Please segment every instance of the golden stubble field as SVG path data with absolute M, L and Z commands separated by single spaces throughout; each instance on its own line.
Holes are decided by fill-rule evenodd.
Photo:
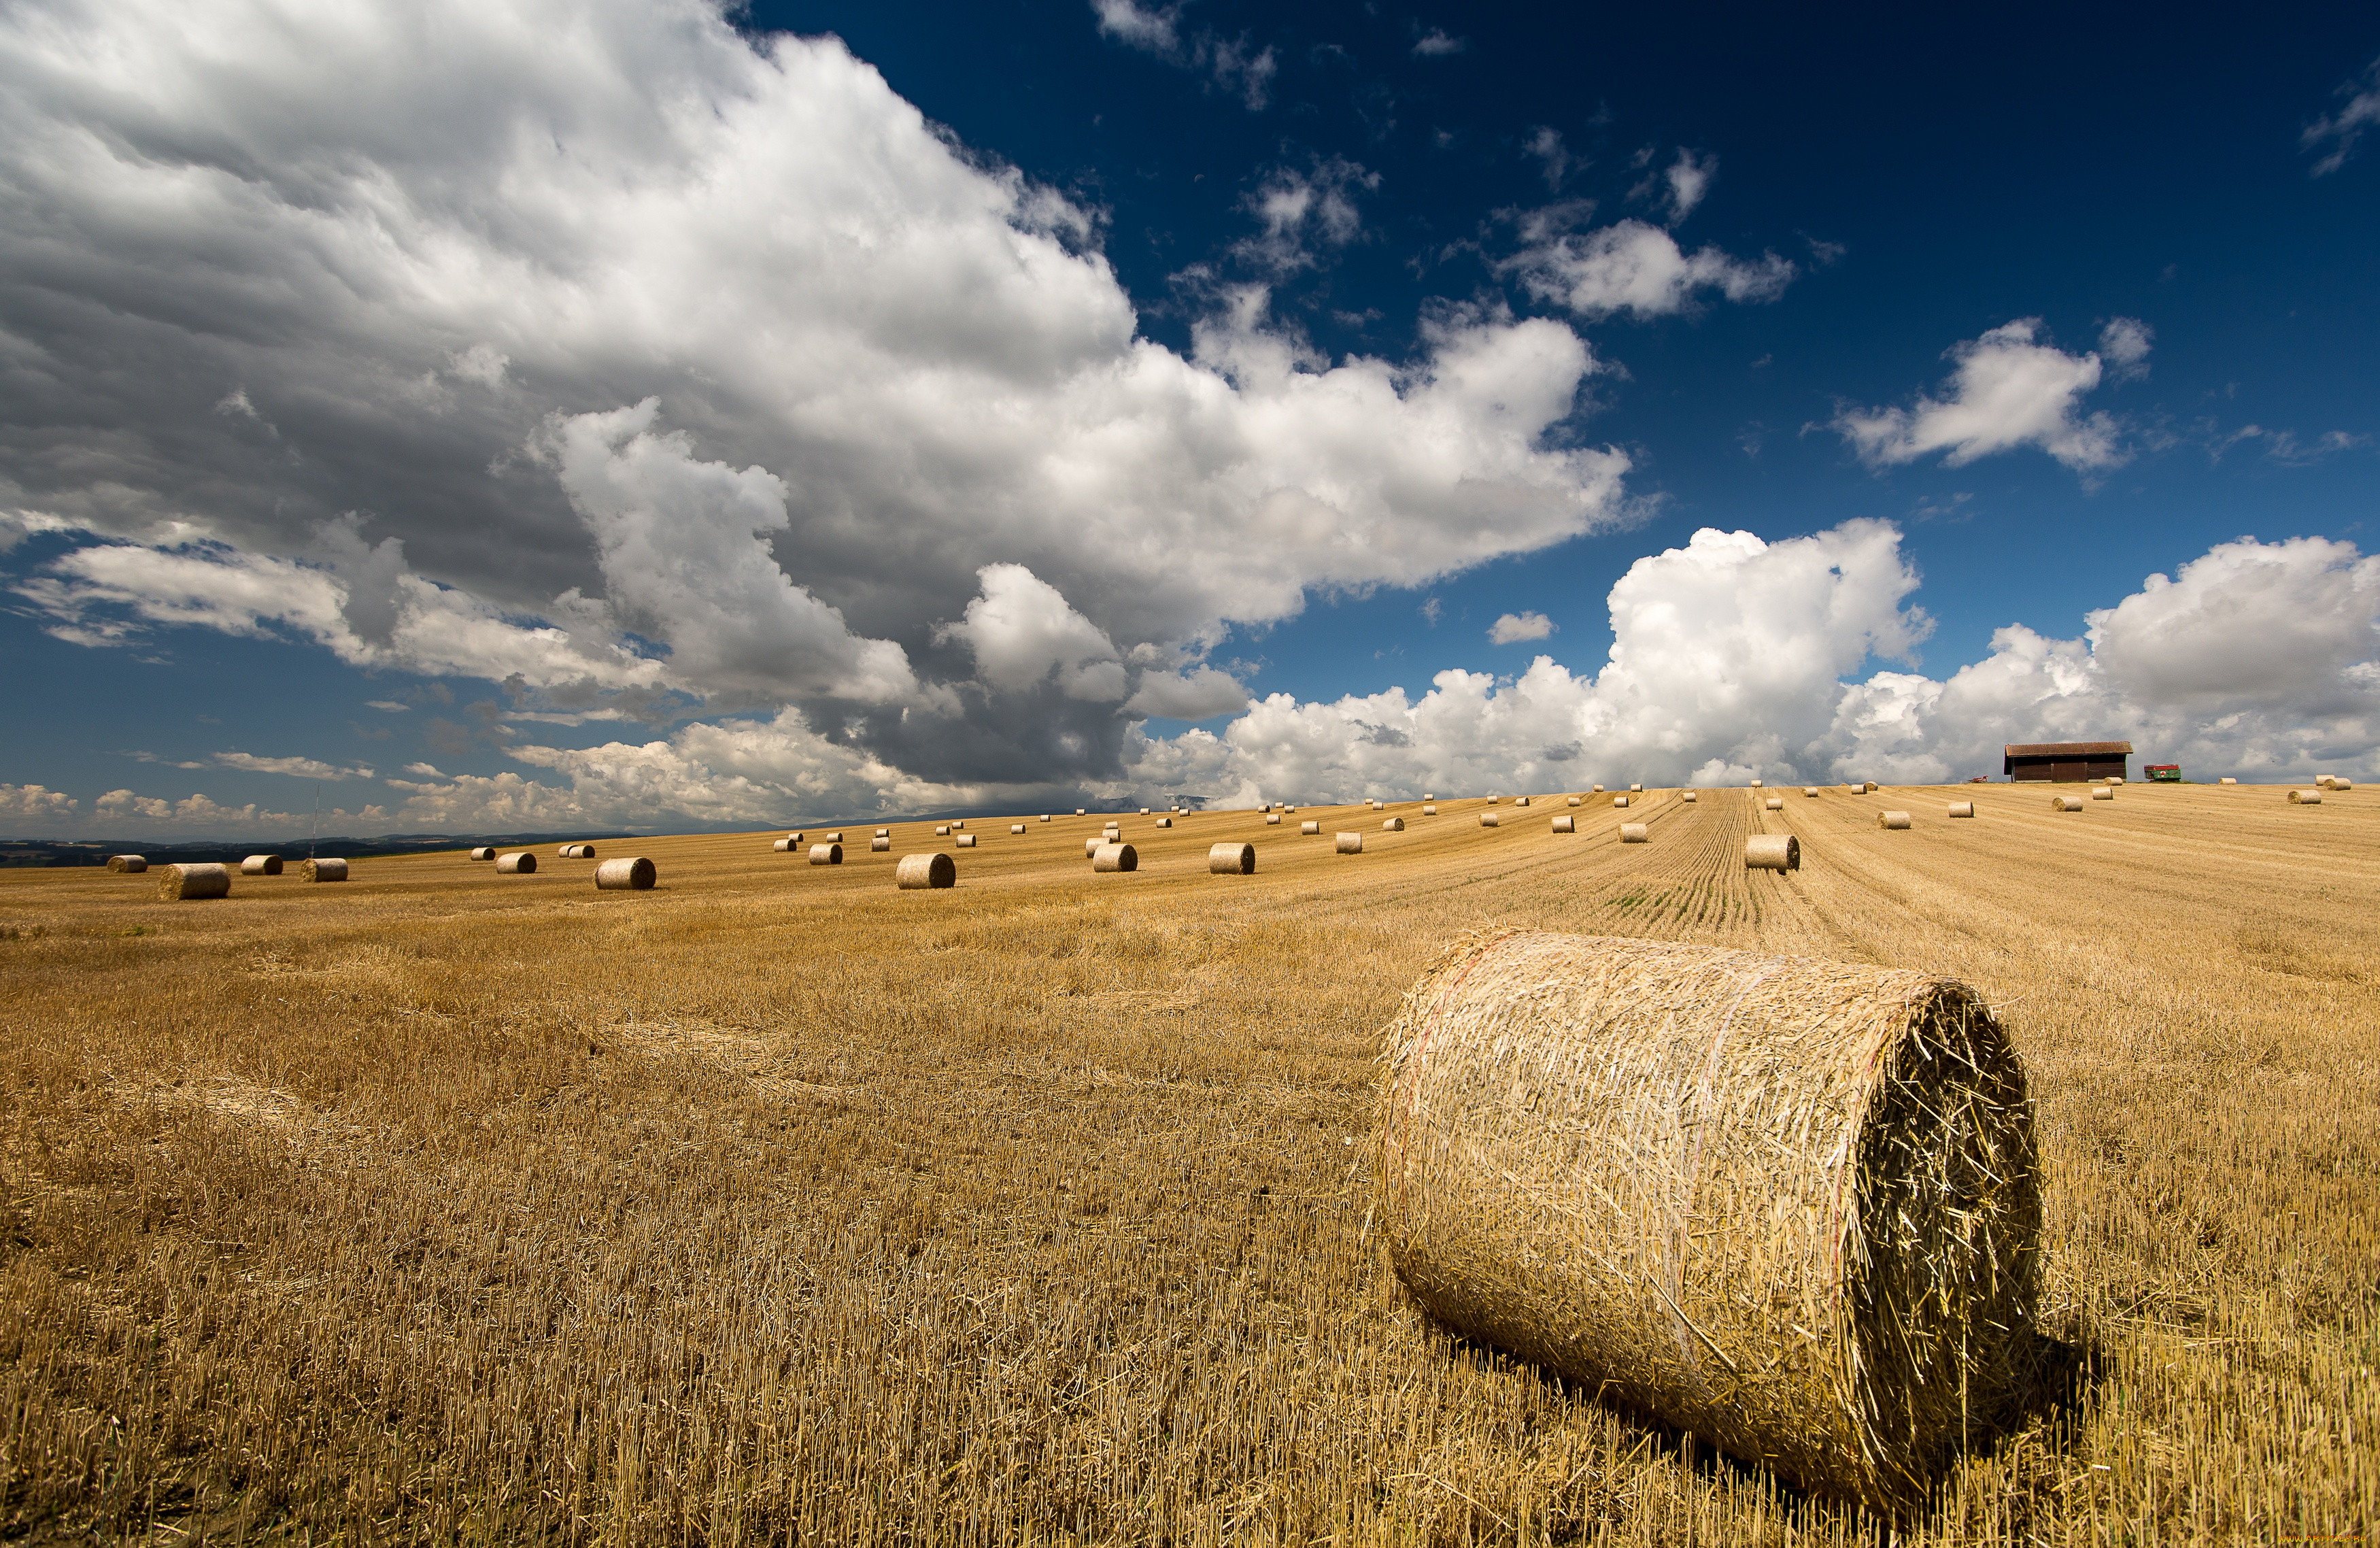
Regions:
M 239 877 L 227 902 L 160 904 L 152 876 L 1 872 L 0 1538 L 407 1542 L 1777 1542 L 1876 1538 L 2022 1543 L 2335 1541 L 2380 1531 L 2380 794 L 2291 809 L 2276 787 L 2140 786 L 2061 815 L 2040 786 L 1785 793 L 1780 813 L 1742 790 L 1642 798 L 1651 845 L 1620 847 L 1609 797 L 1588 797 L 1574 836 L 1548 833 L 1560 797 L 1477 825 L 1482 801 L 1451 801 L 1395 835 L 1361 808 L 1122 821 L 1143 869 L 1094 877 L 1081 849 L 1100 818 L 978 823 L 953 891 L 896 892 L 893 861 L 951 842 L 905 823 L 884 856 L 851 823 L 839 870 L 769 852 L 770 834 L 601 846 L 657 859 L 658 891 L 598 895 L 586 860 L 507 878 L 454 855 L 360 861 L 346 885 Z M 2068 1359 L 2062 1396 L 1962 1463 L 1925 1513 L 1890 1526 L 1790 1489 L 1430 1325 L 1402 1296 L 1366 1225 L 1376 1037 L 1413 975 L 1457 932 L 1499 922 L 1921 967 L 1973 981 L 2002 1009 L 2035 1078 L 2047 1176 L 2048 1324 Z M 1805 870 L 1746 874 L 1742 841 L 1755 830 L 1799 834 Z M 1257 875 L 1208 875 L 1209 843 L 1255 841 Z M 1884 806 L 1914 812 L 1911 832 L 1876 829 Z M 1364 855 L 1332 854 L 1332 833 L 1361 829 Z

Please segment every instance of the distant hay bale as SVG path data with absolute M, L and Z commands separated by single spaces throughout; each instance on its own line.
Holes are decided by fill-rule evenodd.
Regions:
M 777 840 L 773 844 L 772 848 L 774 852 L 788 853 L 796 852 L 800 847 L 795 840 L 789 838 Z
M 2353 785 L 2351 778 L 2344 777 L 2335 777 L 2332 784 L 2333 790 L 2338 792 L 2345 792 L 2351 791 Z
M 1438 814 L 1438 807 L 1434 804 L 1425 804 L 1422 810 L 1422 814 L 1426 816 L 1434 816 Z
M 1077 816 L 1082 816 L 1087 814 L 1087 810 L 1077 808 L 1075 813 Z
M 1580 796 L 1572 795 L 1566 798 L 1566 805 L 1572 807 L 1580 807 L 1584 802 Z
M 831 841 L 815 844 L 808 849 L 808 863 L 814 866 L 824 865 L 841 865 L 844 861 L 843 847 L 840 843 Z
M 1137 854 L 1132 844 L 1120 843 L 1103 843 L 1098 846 L 1092 855 L 1092 868 L 1095 872 L 1135 872 L 1137 867 Z
M 348 880 L 348 861 L 341 858 L 308 859 L 299 865 L 300 880 L 310 883 L 342 883 Z
M 1620 842 L 1623 844 L 1641 844 L 1649 842 L 1649 828 L 1647 824 L 1639 823 L 1622 823 L 1619 830 Z
M 1279 825 L 1281 822 L 1281 815 L 1276 811 L 1265 815 L 1265 821 L 1268 825 Z
M 1011 824 L 1009 830 L 1012 835 L 1024 835 L 1026 831 L 1026 825 L 1021 823 Z
M 1615 810 L 1623 810 L 1629 808 L 1631 804 L 1631 798 L 1626 795 L 1615 795 L 1612 804 Z
M 1300 830 L 1301 835 L 1318 835 L 1321 831 L 1321 826 L 1318 821 L 1311 820 L 1301 821 Z
M 2116 798 L 2113 786 L 2103 786 L 2095 787 L 2092 792 L 2092 798 L 2097 800 L 2112 800 Z
M 1038 821 L 1045 823 L 1051 821 L 1050 815 L 1045 813 L 1038 816 Z
M 1757 835 L 1748 837 L 1744 862 L 1747 869 L 1761 869 L 1785 872 L 1799 870 L 1801 857 L 1798 838 L 1794 835 Z
M 2218 779 L 2218 785 L 2225 786 L 2236 786 L 2238 782 L 2237 778 L 2232 776 L 2223 776 Z
M 874 830 L 873 836 L 891 837 L 891 829 L 887 827 L 880 827 Z
M 496 857 L 496 850 L 492 847 L 473 847 L 468 852 L 468 859 L 475 861 L 492 861 Z
M 1394 832 L 1400 832 L 1404 831 L 1405 825 L 1404 821 L 1400 817 L 1391 816 L 1386 819 L 1381 825 L 1382 831 Z
M 595 846 L 589 844 L 573 844 L 561 847 L 558 858 L 570 859 L 591 859 L 596 857 Z
M 1575 832 L 1575 820 L 1568 815 L 1560 815 L 1551 818 L 1551 832 L 1557 834 L 1571 834 Z
M 2313 805 L 2322 803 L 2323 796 L 2321 790 L 2311 788 L 2295 788 L 2289 791 L 2288 799 L 2289 804 Z
M 2107 783 L 2112 786 L 2121 786 L 2127 783 L 2126 777 L 2121 775 L 2107 776 Z
M 1336 836 L 1336 852 L 1340 854 L 1358 854 L 1363 852 L 1364 835 L 1359 832 L 1339 832 Z
M 956 847 L 976 847 L 978 835 L 971 834 L 961 834 L 956 836 Z
M 896 869 L 896 885 L 901 890 L 921 890 L 953 887 L 955 884 L 956 871 L 954 859 L 944 851 L 906 855 L 901 859 Z
M 1816 798 L 1820 794 L 1819 788 L 1815 786 L 1804 786 L 1802 793 L 1804 797 L 1810 798 Z
M 1879 829 L 1897 830 L 1908 830 L 1912 826 L 1911 814 L 1907 811 L 1887 810 L 1876 812 L 1876 823 Z
M 230 894 L 231 872 L 227 866 L 218 863 L 178 863 L 166 865 L 162 869 L 158 887 L 160 898 L 168 901 L 210 899 L 226 897 Z
M 1771 796 L 1765 798 L 1764 805 L 1766 811 L 1782 811 L 1784 804 L 1782 798 Z
M 247 875 L 281 875 L 285 865 L 278 855 L 261 854 L 247 857 L 240 863 L 241 873 Z
M 892 847 L 892 838 L 888 835 L 877 835 L 870 838 L 869 844 L 870 853 L 888 852 Z
M 2327 790 L 2333 787 L 2335 776 L 2325 774 L 2317 777 L 2313 784 L 2316 788 Z
M 1434 801 L 1436 798 L 1434 793 L 1426 793 L 1422 798 L 1426 801 Z
M 1696 803 L 1698 799 L 1697 792 L 1692 789 L 1682 791 L 1681 799 L 1686 803 Z
M 652 860 L 644 857 L 622 857 L 601 861 L 595 869 L 594 884 L 598 890 L 650 890 L 657 881 L 657 869 Z
M 1172 816 L 1160 816 L 1156 821 L 1155 825 L 1160 828 L 1169 829 L 1173 825 Z
M 1516 798 L 1514 804 L 1518 807 L 1529 807 L 1532 803 L 1532 798 L 1526 795 Z
M 1500 825 L 1500 814 L 1491 811 L 1480 812 L 1478 819 L 1479 824 L 1483 827 L 1492 828 Z
M 1918 1501 L 1966 1444 L 1970 1418 L 1992 1414 L 2022 1382 L 2041 1292 L 2042 1184 L 2028 1077 L 2003 1028 L 1968 985 L 1918 972 L 1645 941 L 1518 932 L 1469 938 L 1419 978 L 1387 1032 L 1373 1212 L 1395 1272 L 1423 1308 L 1445 1324 L 1803 1485 L 1894 1508 Z
M 805 834 L 800 831 L 793 831 L 786 834 L 786 838 L 793 846 L 799 847 L 805 843 Z
M 1864 782 L 1863 788 L 1863 793 L 1871 794 L 1876 793 L 1878 786 L 1874 781 Z
M 1090 836 L 1084 841 L 1084 852 L 1086 859 L 1091 858 L 1096 854 L 1098 847 L 1103 843 L 1111 841 L 1100 836 Z
M 1150 815 L 1150 809 L 1147 808 L 1140 808 L 1138 813 L 1139 815 L 1146 816 Z
M 1605 787 L 1600 784 L 1593 784 L 1591 793 L 1604 793 Z
M 2058 795 L 2053 797 L 2052 807 L 2055 811 L 2082 811 L 2084 808 L 2085 804 L 2082 798 L 2070 795 Z
M 843 832 L 837 831 L 828 833 L 822 835 L 820 842 L 831 845 L 840 846 L 844 839 Z
M 510 874 L 532 874 L 537 869 L 537 859 L 532 852 L 523 851 L 500 856 L 495 863 L 498 873 Z
M 952 830 L 948 824 L 938 824 L 934 831 L 936 836 L 948 836 Z
M 1252 874 L 1256 869 L 1256 849 L 1252 844 L 1218 843 L 1211 846 L 1208 857 L 1208 868 L 1211 874 Z
M 1750 781 L 1750 788 L 1757 790 L 1765 787 L 1763 779 L 1755 777 Z
M 130 854 L 111 856 L 106 863 L 106 868 L 110 872 L 124 873 L 143 873 L 148 868 L 148 863 L 144 856 Z
M 1630 793 L 1642 793 L 1644 787 L 1641 783 L 1631 783 L 1630 789 Z
M 1972 819 L 1976 815 L 1974 804 L 1972 800 L 1949 802 L 1948 807 L 1948 816 L 1952 819 Z

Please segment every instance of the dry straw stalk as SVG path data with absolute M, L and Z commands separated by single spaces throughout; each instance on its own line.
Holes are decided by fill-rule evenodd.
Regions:
M 1999 1022 L 1965 984 L 1916 972 L 1634 940 L 1513 931 L 1468 938 L 1419 978 L 1387 1033 L 1375 1208 L 1397 1274 L 1439 1319 L 1803 1483 L 1891 1506 L 1918 1497 L 1956 1446 L 2016 1389 L 2038 1298 L 2041 1190 L 2027 1078 Z
M 937 851 L 907 855 L 902 858 L 896 869 L 896 884 L 900 890 L 924 890 L 953 887 L 955 884 L 956 871 L 954 859 L 947 853 Z
M 600 890 L 650 890 L 657 881 L 657 868 L 652 860 L 644 857 L 622 857 L 601 861 L 597 867 L 594 875 L 594 884 Z
M 1208 856 L 1208 871 L 1214 874 L 1253 874 L 1256 869 L 1256 848 L 1251 843 L 1218 843 L 1211 846 Z
M 160 873 L 159 895 L 162 900 L 172 901 L 228 897 L 232 872 L 227 866 L 218 863 L 186 863 L 164 866 Z

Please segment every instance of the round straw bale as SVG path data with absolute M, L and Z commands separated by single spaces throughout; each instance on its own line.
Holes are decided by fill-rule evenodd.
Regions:
M 1630 789 L 1630 793 L 1642 793 L 1644 787 L 1641 783 L 1632 783 Z
M 1683 802 L 1690 803 L 1696 803 L 1698 798 L 1697 794 L 1694 790 L 1689 789 L 1682 792 L 1681 798 Z
M 2112 786 L 2102 786 L 2095 787 L 2092 792 L 2092 798 L 2098 800 L 2113 800 L 2115 797 L 2115 792 Z
M 805 834 L 800 831 L 788 832 L 786 836 L 789 842 L 795 847 L 801 847 L 805 841 Z
M 822 835 L 821 842 L 831 845 L 840 846 L 844 839 L 844 835 L 839 831 L 828 833 Z
M 159 891 L 160 899 L 170 901 L 204 899 L 226 897 L 230 892 L 231 872 L 227 866 L 218 863 L 182 863 L 166 865 L 161 871 Z
M 1405 825 L 1404 822 L 1402 818 L 1392 816 L 1385 819 L 1381 825 L 1382 831 L 1396 832 L 1404 831 Z
M 1012 835 L 1022 835 L 1026 832 L 1026 825 L 1021 823 L 1011 824 L 1009 830 Z
M 1863 788 L 1863 793 L 1871 794 L 1876 793 L 1879 787 L 1875 781 L 1864 782 Z
M 1572 807 L 1580 807 L 1583 803 L 1582 797 L 1572 795 L 1566 798 L 1566 805 Z
M 891 829 L 887 827 L 880 827 L 874 830 L 873 836 L 879 836 L 887 837 L 891 836 Z
M 1111 841 L 1097 835 L 1085 838 L 1084 850 L 1085 858 L 1088 859 L 1094 856 L 1098 848 L 1103 843 Z
M 1305 820 L 1301 822 L 1300 832 L 1302 835 L 1318 835 L 1321 831 L 1320 822 L 1314 820 Z
M 2223 776 L 2218 779 L 2218 785 L 2225 786 L 2235 786 L 2239 783 L 2235 776 Z
M 1161 816 L 1156 819 L 1155 826 L 1169 829 L 1172 826 L 1172 819 L 1169 816 Z
M 795 839 L 785 838 L 774 841 L 772 847 L 773 852 L 785 853 L 795 852 L 799 847 Z
M 1483 827 L 1496 827 L 1500 825 L 1500 817 L 1498 813 L 1492 811 L 1480 812 L 1478 819 L 1479 824 Z
M 1575 819 L 1567 815 L 1560 815 L 1551 818 L 1551 832 L 1557 834 L 1568 834 L 1575 832 Z
M 1514 804 L 1518 807 L 1528 807 L 1533 803 L 1530 797 L 1524 796 L 1516 798 Z
M 1256 870 L 1256 849 L 1252 844 L 1218 843 L 1211 846 L 1208 857 L 1209 872 L 1215 874 L 1251 874 Z
M 951 826 L 954 832 L 964 830 L 966 823 L 963 820 L 953 820 Z
M 2301 804 L 2305 805 L 2321 804 L 2323 798 L 2321 790 L 2311 788 L 2296 788 L 2289 792 L 2288 798 L 2289 804 Z
M 1817 798 L 1820 792 L 1817 786 L 1805 786 L 1802 792 L 1805 798 Z
M 839 865 L 844 862 L 843 848 L 839 842 L 823 842 L 810 846 L 807 862 L 812 865 Z
M 948 836 L 952 830 L 948 824 L 938 824 L 934 831 L 936 836 Z
M 2052 806 L 2054 811 L 2079 811 L 2084 809 L 2084 803 L 2082 798 L 2070 795 L 2058 795 L 2053 797 Z
M 1297 811 L 1297 807 L 1293 804 L 1286 804 L 1281 809 L 1286 813 L 1293 813 Z
M 261 854 L 247 857 L 240 864 L 241 873 L 248 875 L 278 875 L 283 873 L 284 866 L 281 859 L 278 855 Z
M 953 887 L 955 884 L 956 871 L 954 859 L 946 852 L 908 854 L 901 859 L 896 869 L 896 884 L 900 890 L 918 890 Z
M 1087 809 L 1075 809 L 1075 815 L 1081 816 L 1087 814 Z
M 1744 862 L 1747 869 L 1763 869 L 1783 872 L 1799 870 L 1801 857 L 1798 838 L 1789 835 L 1755 835 L 1748 838 Z
M 1434 804 L 1425 804 L 1423 808 L 1423 816 L 1434 816 L 1438 814 L 1438 807 Z
M 496 857 L 496 850 L 492 847 L 473 847 L 468 852 L 468 859 L 474 861 L 492 861 Z
M 1095 872 L 1136 872 L 1137 855 L 1134 847 L 1127 843 L 1102 843 L 1097 847 L 1092 855 L 1092 867 Z
M 869 845 L 870 852 L 889 852 L 892 847 L 892 838 L 888 835 L 878 835 L 871 838 Z
M 522 851 L 500 856 L 495 863 L 498 873 L 516 874 L 533 874 L 537 868 L 537 860 L 533 852 Z
M 1359 854 L 1363 852 L 1364 835 L 1359 832 L 1341 832 L 1336 835 L 1336 852 L 1342 854 Z
M 1612 804 L 1615 810 L 1623 810 L 1629 808 L 1632 798 L 1626 795 L 1615 795 Z
M 601 861 L 594 872 L 594 885 L 600 890 L 649 890 L 654 886 L 657 877 L 657 868 L 650 859 L 643 857 L 622 857 Z
M 1278 811 L 1266 814 L 1265 821 L 1268 825 L 1279 825 L 1281 821 L 1281 816 Z
M 1147 808 L 1140 808 L 1138 814 L 1144 816 L 1150 815 L 1150 809 Z
M 1958 1450 L 1971 1413 L 1991 1413 L 2020 1379 L 2040 1295 L 2041 1185 L 2034 1118 L 2024 1067 L 1983 998 L 1962 983 L 1915 972 L 1645 941 L 1519 932 L 1471 937 L 1420 977 L 1388 1031 L 1374 1206 L 1394 1270 L 1422 1306 L 1443 1322 L 1803 1484 L 1892 1507 L 1916 1499 Z
M 1887 810 L 1876 812 L 1876 824 L 1880 829 L 1898 830 L 1909 830 L 1912 826 L 1912 816 L 1907 811 Z
M 1605 787 L 1600 784 L 1594 784 L 1592 786 L 1592 793 L 1604 793 Z
M 2352 779 L 2346 777 L 2334 777 L 2331 788 L 2337 792 L 2344 792 L 2350 791 L 2353 786 Z
M 970 834 L 961 834 L 956 836 L 956 847 L 976 847 L 978 835 Z
M 1973 819 L 1975 815 L 1974 803 L 1971 800 L 1948 802 L 1948 817 L 1954 819 Z
M 577 858 L 584 859 L 592 859 L 597 858 L 597 852 L 595 845 L 583 843 L 577 846 Z
M 308 859 L 299 865 L 299 875 L 301 880 L 310 883 L 330 883 L 344 882 L 348 879 L 348 861 L 341 858 Z
M 1764 788 L 1764 783 L 1762 779 L 1756 777 L 1750 780 L 1750 788 L 1755 789 L 1759 789 Z
M 1626 844 L 1649 843 L 1649 829 L 1647 823 L 1622 823 L 1619 830 L 1620 842 Z
M 1434 801 L 1436 798 L 1434 793 L 1426 793 L 1422 798 L 1426 801 Z
M 1784 803 L 1781 798 L 1772 796 L 1765 798 L 1764 806 L 1767 811 L 1779 811 L 1783 809 Z
M 1039 814 L 1038 821 L 1045 823 L 1050 822 L 1051 818 L 1050 814 Z
M 2112 786 L 2124 786 L 2127 782 L 2123 775 L 2115 775 L 2107 777 L 2107 783 Z
M 131 854 L 111 856 L 106 864 L 106 869 L 112 872 L 124 873 L 134 873 L 144 872 L 149 866 L 144 856 Z

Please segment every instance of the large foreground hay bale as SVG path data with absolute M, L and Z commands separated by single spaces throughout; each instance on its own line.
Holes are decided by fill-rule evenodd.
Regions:
M 839 842 L 822 842 L 810 847 L 808 855 L 808 863 L 814 866 L 824 865 L 839 865 L 844 863 L 843 847 Z
M 1092 868 L 1095 872 L 1128 872 L 1136 871 L 1137 863 L 1136 850 L 1129 843 L 1100 843 L 1094 850 L 1092 856 Z
M 1422 1305 L 1445 1323 L 1805 1484 L 1890 1506 L 1917 1498 L 1970 1431 L 1983 1431 L 2018 1381 L 2039 1298 L 2041 1190 L 2027 1077 L 1982 997 L 1961 983 L 1914 972 L 1644 941 L 1518 932 L 1472 938 L 1422 975 L 1388 1031 L 1375 1206 L 1394 1269 Z
M 976 847 L 978 835 L 971 834 L 962 834 L 956 836 L 956 847 Z
M 1336 835 L 1336 852 L 1340 854 L 1360 854 L 1363 850 L 1364 835 L 1360 832 L 1341 832 Z
M 1948 802 L 1948 817 L 1954 819 L 1973 819 L 1975 815 L 1974 803 L 1971 800 Z
M 949 854 L 938 851 L 907 855 L 902 858 L 896 869 L 896 884 L 900 890 L 919 890 L 953 887 L 955 884 L 956 870 L 954 859 Z
M 1215 874 L 1252 874 L 1256 868 L 1256 849 L 1252 844 L 1216 843 L 1210 847 L 1208 860 L 1209 872 Z
M 595 870 L 594 884 L 599 890 L 650 890 L 657 881 L 657 868 L 652 860 L 644 857 L 622 857 L 601 861 Z
M 1762 869 L 1784 872 L 1799 870 L 1801 850 L 1795 835 L 1757 835 L 1748 837 L 1744 862 L 1747 869 Z
M 1558 834 L 1568 834 L 1575 832 L 1575 820 L 1568 815 L 1560 815 L 1551 819 L 1551 832 Z
M 500 856 L 496 862 L 497 872 L 504 874 L 532 874 L 537 869 L 537 859 L 532 852 L 523 851 Z
M 2058 811 L 2082 811 L 2085 804 L 2080 797 L 2069 795 L 2053 796 L 2052 809 Z
M 281 875 L 285 867 L 282 859 L 278 855 L 260 854 L 247 857 L 240 863 L 240 872 L 245 875 Z
M 1784 805 L 1783 798 L 1772 796 L 1765 798 L 1765 811 L 1781 811 Z
M 227 866 L 218 863 L 182 863 L 164 866 L 161 872 L 158 889 L 161 899 L 170 901 L 220 898 L 229 896 L 232 872 Z
M 1399 832 L 1404 831 L 1405 823 L 1402 818 L 1392 816 L 1384 820 L 1381 825 L 1383 831 Z
M 1302 820 L 1300 825 L 1300 832 L 1302 835 L 1318 835 L 1321 831 L 1321 825 L 1318 820 Z
M 1894 830 L 1909 830 L 1912 824 L 1911 814 L 1907 811 L 1887 810 L 1876 812 L 1876 824 L 1880 829 Z
M 2310 805 L 2322 803 L 2323 796 L 2321 790 L 2310 788 L 2299 788 L 2289 791 L 2288 799 L 2290 804 L 2298 804 Z
M 1620 843 L 1626 844 L 1649 843 L 1649 828 L 1647 824 L 1639 823 L 1622 823 L 1619 830 Z
M 472 847 L 468 852 L 468 859 L 475 861 L 493 861 L 496 858 L 496 851 L 493 847 L 483 846 Z
M 348 861 L 342 858 L 308 859 L 299 865 L 300 880 L 310 883 L 343 883 L 349 878 Z
M 149 866 L 144 856 L 124 854 L 110 857 L 106 863 L 106 868 L 110 872 L 124 873 L 143 873 Z

